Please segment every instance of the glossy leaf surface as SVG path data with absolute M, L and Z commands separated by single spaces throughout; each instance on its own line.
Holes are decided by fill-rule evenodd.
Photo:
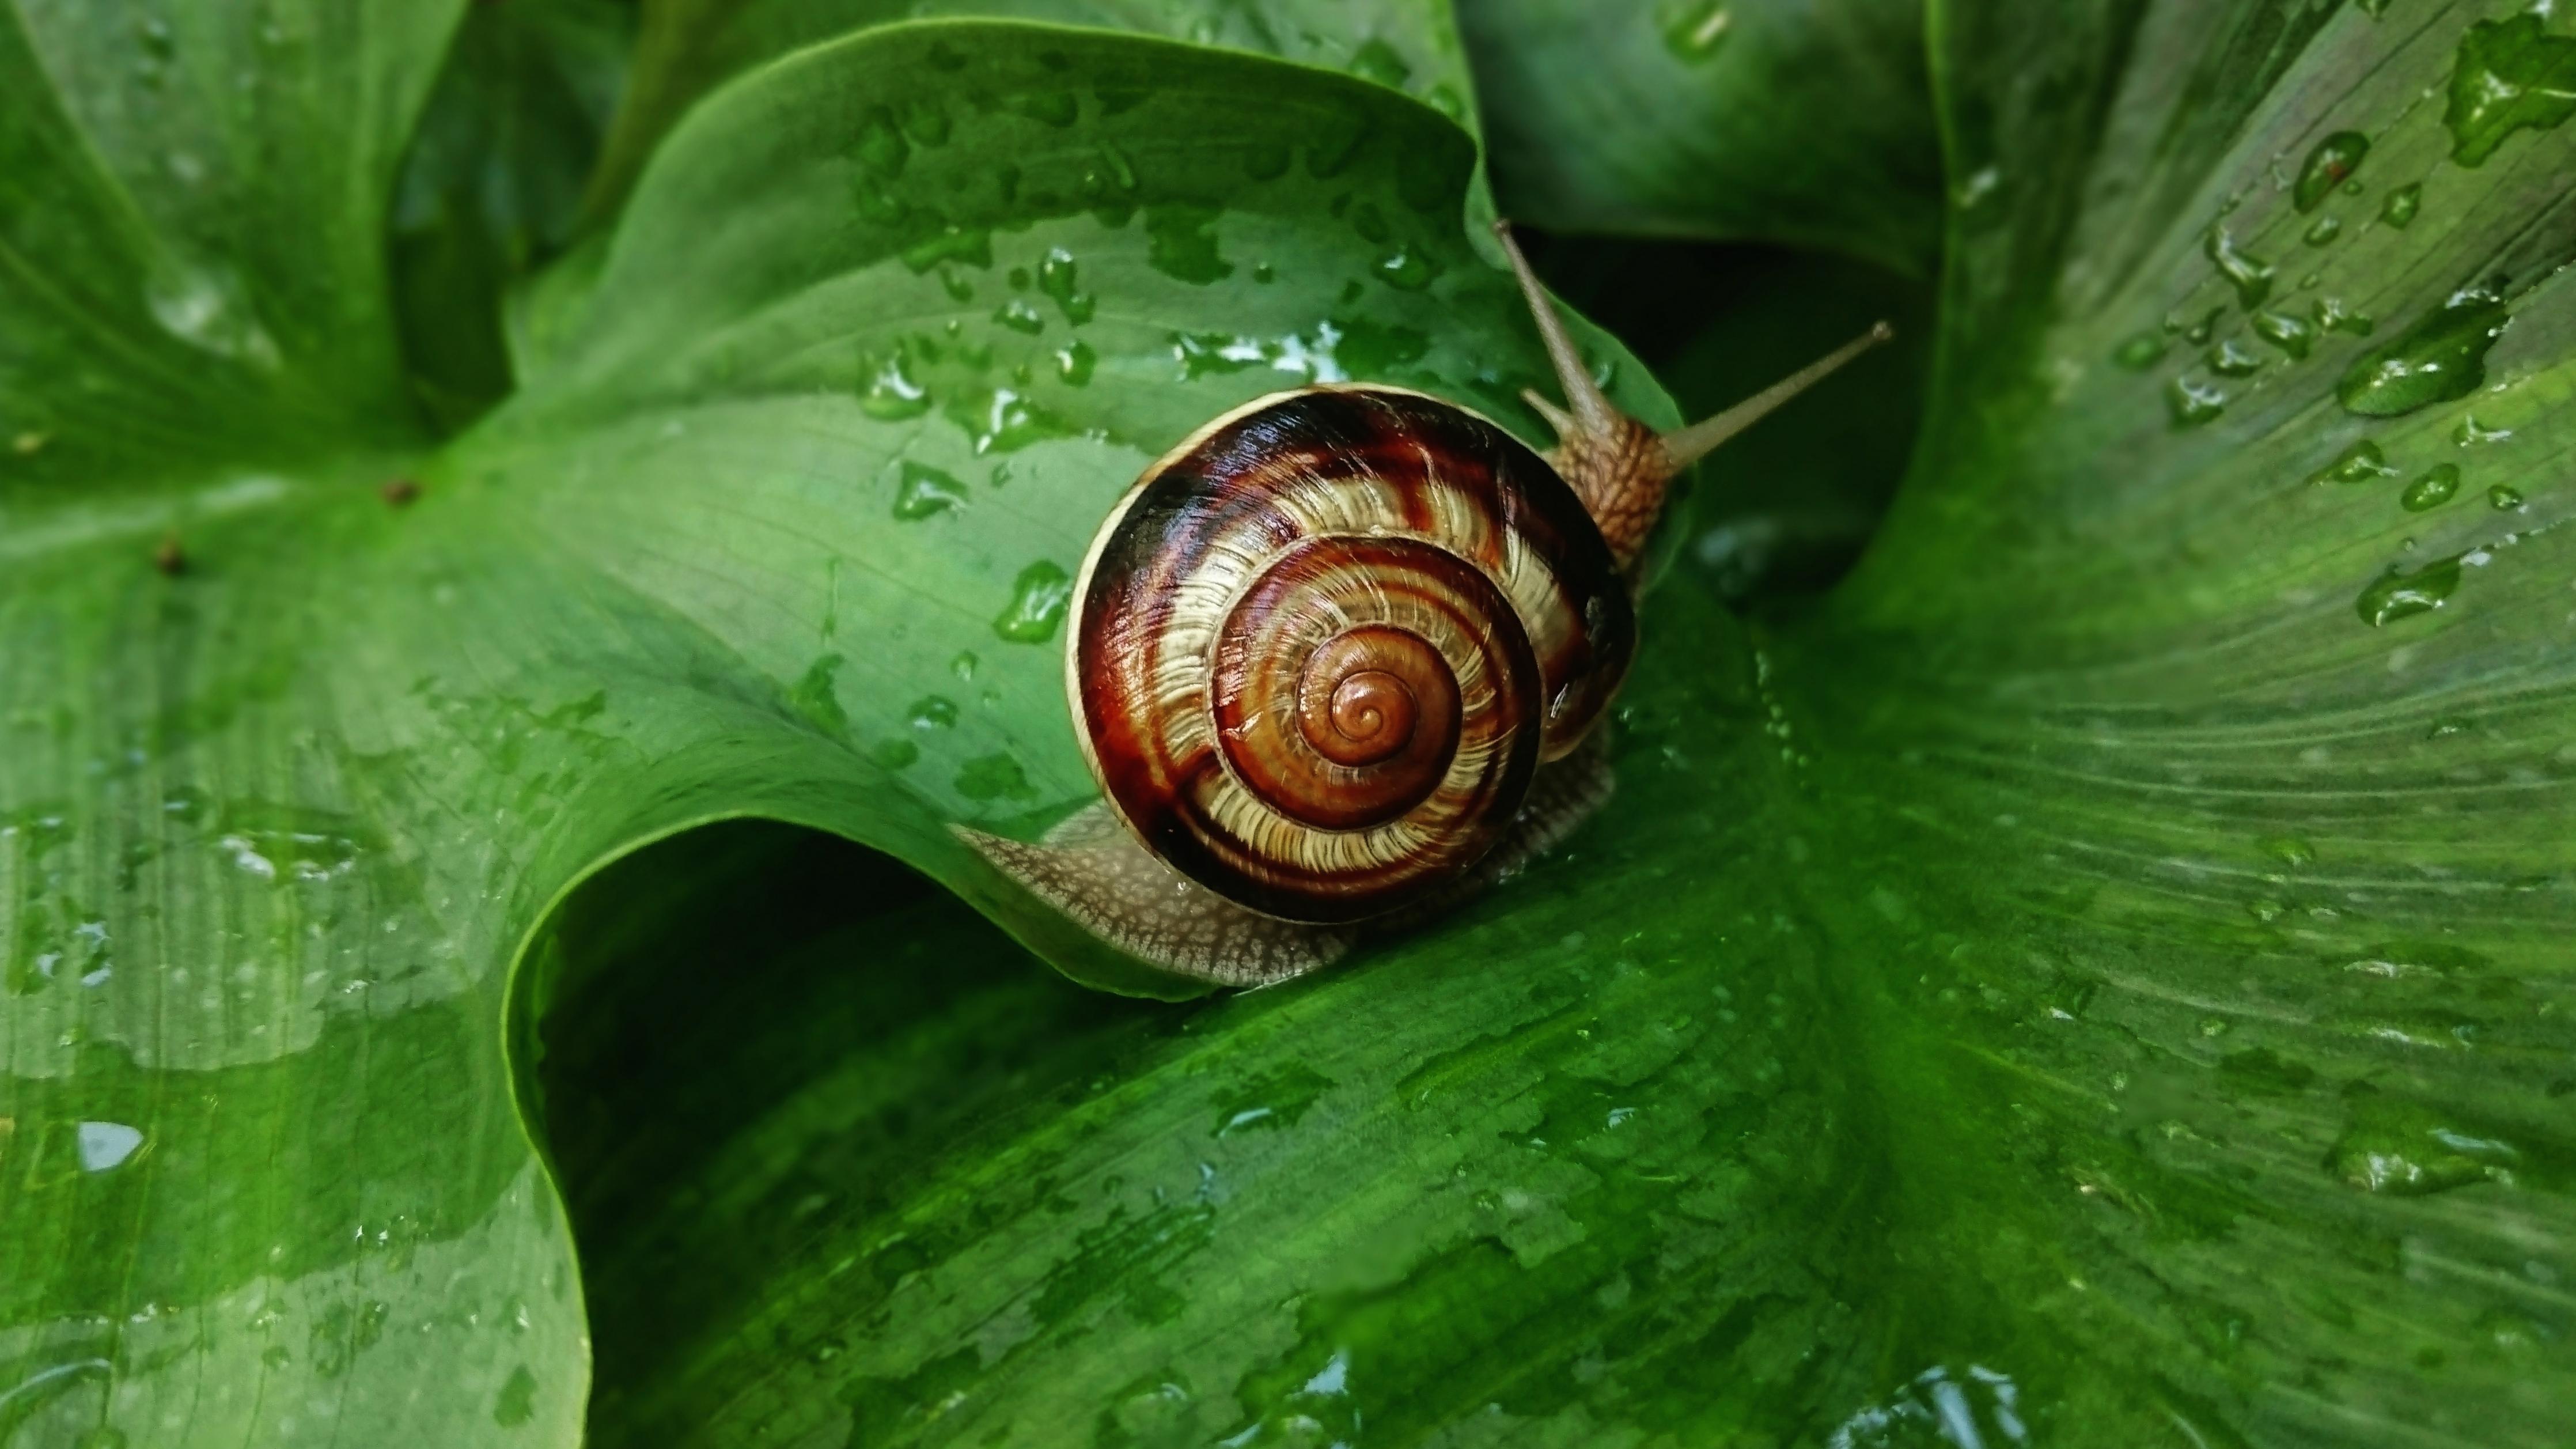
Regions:
M 456 444 L 430 449 L 400 371 L 377 227 L 449 13 L 313 4 L 263 24 L 26 5 L 0 41 L 23 105 L 5 113 L 5 310 L 0 891 L 8 1075 L 0 1080 L 0 1430 L 28 1442 L 576 1442 L 595 1332 L 598 1443 L 987 1443 L 2555 1443 L 2569 1408 L 2571 841 L 2567 403 L 2575 134 L 2547 101 L 2566 24 L 2507 6 L 2199 4 L 2081 6 L 2042 28 L 2004 4 L 1937 5 L 1929 29 L 1954 202 L 1928 435 L 1871 557 L 1816 615 L 1748 633 L 1683 572 L 1647 603 L 1647 652 L 1615 733 L 1620 794 L 1571 848 L 1440 924 L 1308 983 L 1184 1007 L 1084 994 L 888 859 L 751 823 L 688 834 L 574 889 L 601 861 L 698 822 L 758 814 L 850 836 L 932 875 L 1080 976 L 1114 973 L 949 844 L 948 820 L 1028 828 L 1089 793 L 1062 720 L 1048 585 L 1137 466 L 1228 402 L 1327 370 L 1422 385 L 1528 428 L 1511 395 L 1540 372 L 1517 302 L 1460 235 L 1470 143 L 1384 88 L 1153 41 L 992 26 L 894 27 L 797 54 L 708 98 L 669 136 L 510 404 Z M 168 111 L 54 79 L 126 68 L 159 55 Z M 275 82 L 207 124 L 208 84 L 264 45 Z M 193 155 L 222 207 L 133 179 Z

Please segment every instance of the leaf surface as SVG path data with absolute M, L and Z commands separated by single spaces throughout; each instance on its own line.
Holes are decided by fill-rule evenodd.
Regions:
M 1481 83 L 1497 191 L 1513 214 L 1532 223 L 1572 232 L 1762 240 L 1836 251 L 1914 276 L 1936 271 L 1941 243 L 1942 172 L 1925 70 L 1922 0 L 1460 0 L 1459 19 Z
M 1954 4 L 1934 17 L 1956 175 L 1940 380 L 1917 468 L 1869 559 L 1815 616 L 1747 633 L 1690 587 L 1660 592 L 1616 736 L 1620 795 L 1569 850 L 1436 928 L 1340 972 L 1172 1015 L 1060 1017 L 1000 972 L 939 1011 L 1043 1018 L 1049 1043 L 973 1063 L 934 1022 L 844 1053 L 805 1039 L 810 1082 L 741 1113 L 701 1102 L 673 1119 L 729 1145 L 684 1210 L 584 1199 L 602 1253 L 650 1243 L 662 1272 L 623 1275 L 640 1323 L 688 1291 L 692 1245 L 767 1231 L 773 1287 L 616 1342 L 614 1432 L 638 1442 L 985 1443 L 1087 1428 L 1096 1443 L 2551 1444 L 2564 1432 L 2576 1152 L 2567 1130 L 2576 821 L 2566 509 L 2571 130 L 2523 124 L 2471 166 L 2444 105 L 2464 67 L 2551 54 L 2509 7 L 2107 6 L 2040 30 L 2010 7 Z M 860 1073 L 927 1058 L 977 1106 L 965 1119 L 850 1103 Z M 2354 131 L 2368 155 L 2300 204 L 2309 156 L 2341 167 Z M 874 956 L 825 939 L 803 969 Z M 2415 486 L 2445 465 L 2462 481 L 2438 503 Z M 736 1035 L 784 1053 L 785 1023 Z M 638 980 L 686 968 L 634 951 Z
M 842 832 L 944 877 L 1094 981 L 1172 993 L 1002 890 L 944 827 L 1044 820 L 1090 793 L 1061 719 L 1060 584 L 1106 504 L 1175 436 L 1245 398 L 1308 379 L 1360 375 L 1432 386 L 1534 428 L 1514 397 L 1544 366 L 1511 284 L 1470 249 L 1461 221 L 1474 147 L 1450 121 L 1386 88 L 1255 57 L 1079 30 L 994 24 L 896 26 L 798 54 L 709 102 L 671 138 L 535 383 L 463 439 L 430 449 L 400 368 L 379 227 L 428 71 L 350 57 L 438 55 L 441 30 L 339 5 L 263 33 L 174 26 L 171 76 L 229 70 L 236 44 L 301 56 L 238 122 L 244 156 L 305 155 L 205 213 L 129 216 L 118 125 L 146 152 L 205 132 L 204 117 L 13 108 L 0 135 L 46 165 L 11 170 L 8 409 L 32 422 L 7 454 L 0 842 L 8 1065 L 0 1084 L 0 1218 L 7 1230 L 0 1426 L 32 1440 L 574 1442 L 587 1389 L 587 1336 L 569 1232 L 520 1108 L 510 1036 L 513 960 L 571 883 L 636 844 L 709 820 L 763 814 Z M 24 85 L 145 32 L 65 9 L 19 29 Z M 184 309 L 151 301 L 166 255 L 227 256 Z M 382 125 L 353 123 L 350 96 L 383 93 Z M 1630 363 L 1622 391 L 1651 414 L 1661 401 Z

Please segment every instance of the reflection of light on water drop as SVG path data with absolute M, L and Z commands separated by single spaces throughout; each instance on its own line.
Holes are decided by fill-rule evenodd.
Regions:
M 201 268 L 167 267 L 155 273 L 146 287 L 146 302 L 156 323 L 183 342 L 212 354 L 271 369 L 279 365 L 279 352 L 273 340 L 249 315 L 238 286 L 228 276 Z
M 2009 1376 L 1980 1365 L 1970 1365 L 1963 1374 L 1954 1374 L 1939 1365 L 1925 1371 L 1881 1405 L 1861 1409 L 1838 1426 L 1827 1441 L 1831 1449 L 1892 1449 L 1901 1445 L 1941 1445 L 1961 1449 L 1982 1449 L 2026 1442 L 2027 1430 L 2018 1413 L 2018 1387 Z
M 1665 13 L 1664 36 L 1668 50 L 1681 59 L 1693 62 L 1705 61 L 1716 53 L 1732 25 L 1731 10 L 1725 0 L 1692 0 Z
M 76 1139 L 78 1156 L 82 1170 L 94 1173 L 108 1171 L 124 1164 L 142 1144 L 144 1134 L 137 1128 L 121 1123 L 101 1121 L 82 1121 L 77 1124 Z

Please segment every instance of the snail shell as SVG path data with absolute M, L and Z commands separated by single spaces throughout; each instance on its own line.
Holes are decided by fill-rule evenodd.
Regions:
M 1367 923 L 1409 919 L 1551 847 L 1601 803 L 1611 785 L 1600 750 L 1577 753 L 1623 679 L 1637 646 L 1629 575 L 1679 471 L 1889 334 L 1885 324 L 1730 410 L 1664 435 L 1619 412 L 1603 393 L 1506 228 L 1496 228 L 1564 392 L 1565 406 L 1523 394 L 1560 437 L 1545 459 L 1481 416 L 1436 398 L 1381 384 L 1306 388 L 1258 399 L 1209 423 L 1146 471 L 1097 532 L 1077 583 L 1066 679 L 1077 735 L 1105 796 L 1034 843 L 951 827 L 1002 874 L 1114 948 L 1181 975 L 1235 986 L 1281 981 L 1339 958 Z
M 1485 856 L 1509 827 L 1540 764 L 1569 752 L 1592 727 L 1634 658 L 1635 621 L 1626 578 L 1583 502 L 1542 458 L 1492 422 L 1447 402 L 1395 387 L 1306 388 L 1259 399 L 1210 423 L 1147 471 L 1101 527 L 1077 583 L 1066 681 L 1079 737 L 1111 808 L 1171 868 L 1235 903 L 1281 919 L 1337 925 L 1417 904 Z

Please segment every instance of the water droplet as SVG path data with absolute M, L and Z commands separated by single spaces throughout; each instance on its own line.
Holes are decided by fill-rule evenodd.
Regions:
M 994 312 L 993 320 L 1008 328 L 1029 335 L 1041 333 L 1045 325 L 1044 319 L 1036 309 L 1023 299 L 1012 298 Z
M 1015 579 L 1012 599 L 993 623 L 994 632 L 1005 640 L 1018 643 L 1044 643 L 1053 638 L 1068 609 L 1073 579 L 1061 566 L 1045 559 L 1026 566 Z
M 1400 290 L 1419 291 L 1428 286 L 1443 269 L 1426 255 L 1407 246 L 1399 245 L 1392 253 L 1381 259 L 1376 268 L 1376 274 L 1380 280 Z
M 850 155 L 869 176 L 880 182 L 893 180 L 906 168 L 911 148 L 889 108 L 881 105 L 871 107 L 862 118 L 850 145 Z
M 2382 222 L 2395 229 L 2402 230 L 2408 227 L 2420 211 L 2422 191 L 2422 183 L 2411 183 L 2393 190 L 2384 200 L 2380 215 Z
M 2464 448 L 2472 446 L 2506 441 L 2514 436 L 2512 429 L 2488 428 L 2480 425 L 2473 415 L 2465 415 L 2451 435 L 2456 446 Z
M 2186 377 L 2178 377 L 2168 386 L 2167 397 L 2172 424 L 2178 429 L 2208 424 L 2222 414 L 2227 395 L 2213 385 L 2197 382 Z
M 2309 152 L 2294 187 L 2294 203 L 2301 213 L 2313 211 L 2336 187 L 2356 172 L 2370 148 L 2369 138 L 2357 131 L 2340 131 L 2325 137 Z
M 974 678 L 980 661 L 977 655 L 971 651 L 961 650 L 950 661 L 951 673 L 961 681 L 970 681 Z
M 1028 780 L 1022 766 L 1008 754 L 996 753 L 973 758 L 963 763 L 954 778 L 953 785 L 959 795 L 967 799 L 982 802 L 1005 798 L 1025 799 L 1034 798 L 1037 792 Z
M 93 1173 L 105 1172 L 117 1168 L 131 1159 L 144 1141 L 144 1132 L 130 1125 L 107 1121 L 81 1121 L 76 1124 L 75 1141 L 78 1160 L 83 1171 Z
M 2268 310 L 2255 313 L 2250 324 L 2256 333 L 2293 359 L 2306 359 L 2312 348 L 2316 330 L 2308 323 L 2288 314 Z
M 2348 412 L 2373 417 L 2398 416 L 2435 403 L 2467 397 L 2485 382 L 2485 357 L 2511 320 L 2503 299 L 2490 289 L 2473 287 L 2462 289 L 2390 341 L 2357 357 L 2337 384 L 2337 396 Z
M 1233 265 L 1222 258 L 1213 228 L 1218 215 L 1216 208 L 1184 203 L 1150 206 L 1146 212 L 1146 229 L 1150 238 L 1149 263 L 1157 270 L 1178 280 L 1199 285 L 1210 284 L 1232 274 Z
M 1247 176 L 1254 181 L 1271 181 L 1285 175 L 1291 162 L 1291 153 L 1286 145 L 1255 141 L 1245 152 L 1244 169 Z
M 2263 366 L 2263 357 L 2231 339 L 2208 351 L 2205 357 L 2206 365 L 2214 372 L 2224 377 L 2239 378 L 2252 375 Z
M 870 753 L 871 760 L 882 768 L 892 771 L 903 770 L 918 761 L 920 750 L 912 740 L 898 738 L 885 741 L 876 746 Z
M 860 402 L 861 410 L 870 417 L 887 421 L 897 421 L 917 417 L 928 411 L 932 404 L 926 390 L 909 374 L 907 350 L 900 348 L 882 363 L 864 364 L 873 370 Z
M 534 1415 L 534 1398 L 538 1387 L 536 1379 L 524 1364 L 516 1367 L 500 1390 L 495 1402 L 493 1417 L 496 1424 L 505 1428 L 513 1428 L 528 1423 Z
M 2327 331 L 2338 331 L 2358 336 L 2368 336 L 2374 329 L 2374 320 L 2366 315 L 2349 312 L 2340 298 L 2319 298 L 2311 309 L 2317 328 Z
M 915 730 L 945 729 L 953 727 L 959 716 L 959 708 L 954 701 L 940 695 L 930 695 L 914 702 L 908 713 L 909 722 Z
M 2213 226 L 2205 237 L 2204 252 L 2220 274 L 2234 289 L 2240 308 L 2250 312 L 2269 296 L 2275 272 L 2271 265 L 2237 248 L 2231 235 L 2224 227 Z
M 2544 34 L 2542 12 L 2525 12 L 2501 21 L 2482 21 L 2469 27 L 2457 49 L 2444 120 L 2454 139 L 2453 159 L 2465 167 L 2481 166 L 2517 129 L 2554 129 L 2576 112 L 2576 38 Z
M 1685 62 L 1703 63 L 1718 53 L 1732 25 L 1732 15 L 1727 0 L 1689 0 L 1675 5 L 1668 1 L 1661 9 L 1662 33 L 1668 51 Z
M 926 273 L 943 262 L 961 263 L 988 269 L 992 262 L 990 229 L 968 228 L 950 223 L 906 247 L 899 255 L 903 264 L 916 275 Z
M 2351 444 L 2330 463 L 2309 476 L 2306 481 L 2311 486 L 2329 483 L 2358 484 L 2393 475 L 2398 471 L 2387 464 L 2383 451 L 2377 444 L 2365 439 Z
M 1060 418 L 1035 404 L 1014 388 L 996 388 L 991 393 L 954 399 L 948 409 L 948 416 L 969 433 L 976 455 L 1013 452 L 1043 440 L 1075 436 L 1077 430 Z
M 918 521 L 963 505 L 968 499 L 968 487 L 960 480 L 941 469 L 907 459 L 901 466 L 900 482 L 892 514 L 901 521 Z
M 2189 325 L 2184 331 L 2185 340 L 2195 346 L 2204 345 L 2212 339 L 2218 324 L 2225 316 L 2225 309 L 2222 305 L 2213 308 L 2199 320 Z
M 951 134 L 951 123 L 945 112 L 934 100 L 919 98 L 905 103 L 901 124 L 904 135 L 914 143 L 926 147 L 935 147 L 946 144 Z
M 1078 326 L 1090 320 L 1096 310 L 1096 299 L 1077 290 L 1078 265 L 1070 252 L 1060 247 L 1050 249 L 1039 265 L 1038 289 L 1058 304 L 1070 324 Z
M 2490 487 L 2487 495 L 2492 508 L 2499 511 L 2512 511 L 2522 508 L 2525 504 L 2524 496 L 2517 490 L 2504 484 L 2497 484 Z
M 2490 1180 L 2510 1182 L 2521 1155 L 2510 1143 L 2489 1134 L 2462 1130 L 2424 1107 L 2367 1092 L 2354 1100 L 2347 1125 L 2328 1155 L 2327 1170 L 2352 1187 L 2381 1195 L 2423 1195 Z
M 2113 361 L 2122 368 L 2132 371 L 2146 371 L 2162 359 L 2167 350 L 2167 341 L 2156 331 L 2141 331 L 2124 340 L 2113 353 Z
M 2318 218 L 2303 234 L 2303 239 L 2310 247 L 2321 247 L 2329 244 L 2341 234 L 2342 222 L 2335 215 L 2328 214 Z
M 1330 179 L 1343 173 L 1356 160 L 1369 136 L 1369 119 L 1355 108 L 1343 108 L 1314 115 L 1308 120 L 1307 171 L 1317 179 Z
M 1380 85 L 1401 89 L 1411 73 L 1411 68 L 1397 51 L 1383 39 L 1373 37 L 1357 47 L 1346 68 L 1353 74 Z
M 1093 374 L 1098 361 L 1097 354 L 1086 344 L 1078 340 L 1055 354 L 1058 375 L 1066 384 L 1077 387 L 1087 385 Z
M 2461 470 L 2455 465 L 2445 463 L 2435 466 L 2411 483 L 2401 496 L 2401 505 L 2410 512 L 2424 512 L 2439 506 L 2455 495 L 2461 483 Z
M 2356 611 L 2365 623 L 2377 627 L 2444 607 L 2461 582 L 2461 558 L 2455 556 L 2428 565 L 2409 574 L 2393 568 L 2362 591 L 2356 601 Z
M 254 318 L 238 281 L 229 271 L 172 266 L 155 271 L 146 288 L 146 302 L 156 322 L 179 340 L 211 354 L 268 369 L 277 367 L 281 357 L 274 341 Z
M 1079 117 L 1079 100 L 1071 91 L 1044 91 L 1025 93 L 1005 98 L 1002 105 L 1008 111 L 1059 129 L 1072 126 Z

